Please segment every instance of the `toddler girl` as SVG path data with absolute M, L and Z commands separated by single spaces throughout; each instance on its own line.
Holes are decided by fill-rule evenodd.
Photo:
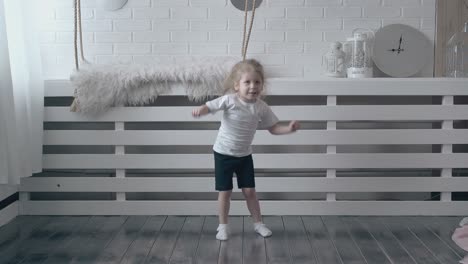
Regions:
M 267 128 L 271 134 L 279 135 L 291 133 L 299 129 L 298 121 L 292 121 L 287 125 L 278 125 L 278 119 L 267 104 L 260 97 L 264 87 L 264 72 L 263 67 L 257 60 L 250 59 L 239 62 L 235 65 L 225 82 L 226 91 L 232 92 L 208 102 L 192 111 L 194 118 L 219 111 L 224 111 L 216 141 L 213 147 L 215 164 L 215 186 L 218 191 L 219 215 L 219 224 L 216 237 L 219 240 L 228 240 L 228 216 L 233 185 L 232 181 L 233 173 L 236 172 L 237 186 L 241 189 L 254 222 L 254 230 L 263 237 L 271 236 L 272 232 L 262 223 L 260 208 L 255 189 L 254 169 L 252 157 L 252 149 L 251 145 L 257 128 Z

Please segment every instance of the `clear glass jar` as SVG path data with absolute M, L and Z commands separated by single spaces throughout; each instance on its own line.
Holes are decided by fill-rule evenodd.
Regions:
M 353 38 L 348 38 L 344 49 L 347 54 L 346 62 L 347 70 L 347 78 L 368 78 L 373 77 L 373 68 L 372 55 L 373 49 L 372 49 L 374 34 L 372 30 L 360 28 L 353 30 Z M 364 31 L 365 32 L 359 32 L 357 31 Z
M 455 33 L 449 40 L 447 44 L 446 51 L 446 76 L 448 77 L 459 78 L 468 77 L 468 22 L 465 22 L 464 29 L 462 32 Z

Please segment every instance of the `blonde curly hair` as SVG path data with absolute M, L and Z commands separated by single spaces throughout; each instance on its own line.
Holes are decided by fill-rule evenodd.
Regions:
M 254 72 L 259 75 L 261 79 L 263 84 L 265 83 L 265 78 L 264 69 L 261 63 L 254 59 L 246 59 L 235 64 L 231 70 L 229 76 L 225 79 L 224 84 L 224 94 L 235 92 L 235 85 L 238 84 L 241 78 L 242 74 L 249 72 Z

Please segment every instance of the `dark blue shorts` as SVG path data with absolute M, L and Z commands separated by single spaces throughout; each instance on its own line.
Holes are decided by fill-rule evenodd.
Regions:
M 214 151 L 215 169 L 215 186 L 216 190 L 221 191 L 227 191 L 233 189 L 233 182 L 232 180 L 234 171 L 236 173 L 237 181 L 238 188 L 255 188 L 254 171 L 252 155 L 241 157 L 237 157 L 221 154 Z

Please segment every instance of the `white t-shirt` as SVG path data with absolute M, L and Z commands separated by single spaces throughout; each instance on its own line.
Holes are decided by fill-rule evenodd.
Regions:
M 251 145 L 257 128 L 269 128 L 277 123 L 278 119 L 269 106 L 262 100 L 258 99 L 252 103 L 244 102 L 235 94 L 227 94 L 211 101 L 205 102 L 211 113 L 214 113 L 220 110 L 224 110 L 221 124 L 213 150 L 221 154 L 239 157 L 250 155 L 252 151 Z

